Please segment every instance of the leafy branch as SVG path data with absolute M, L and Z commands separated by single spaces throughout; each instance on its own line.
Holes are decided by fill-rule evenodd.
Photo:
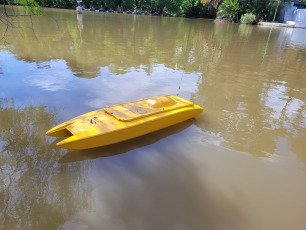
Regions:
M 6 39 L 6 36 L 9 28 L 20 28 L 13 23 L 13 18 L 16 17 L 24 17 L 24 16 L 28 17 L 35 16 L 39 16 L 43 14 L 43 10 L 35 0 L 2 0 L 2 6 L 0 9 L 0 21 L 4 26 L 4 30 L 0 39 L 0 42 L 3 42 L 6 46 L 8 43 Z M 24 6 L 25 13 L 24 14 L 16 13 L 15 12 L 13 8 L 14 5 Z M 10 9 L 8 9 L 8 6 L 10 6 Z

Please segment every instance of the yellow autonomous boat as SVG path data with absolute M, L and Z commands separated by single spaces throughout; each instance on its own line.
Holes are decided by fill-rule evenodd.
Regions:
M 74 118 L 59 125 L 49 130 L 46 134 L 51 136 L 60 137 L 68 137 L 57 143 L 58 147 L 70 149 L 85 149 L 108 145 L 137 137 L 175 124 L 189 119 L 201 113 L 203 108 L 177 96 L 163 95 L 131 102 L 113 105 L 102 109 L 90 112 Z

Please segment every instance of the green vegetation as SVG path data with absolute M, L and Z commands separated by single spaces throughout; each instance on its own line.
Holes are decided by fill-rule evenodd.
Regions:
M 264 0 L 266 1 L 260 0 L 224 0 L 218 9 L 217 17 L 221 19 L 225 19 L 225 20 L 233 22 L 237 22 L 242 19 L 242 20 L 250 20 L 254 17 L 250 15 L 256 15 L 253 21 L 258 22 L 259 20 L 272 21 L 274 18 L 275 13 L 280 11 L 277 11 L 279 7 L 285 0 Z M 243 19 L 241 15 L 245 15 Z M 250 22 L 243 22 L 248 24 Z
M 97 9 L 102 8 L 106 10 L 110 9 L 114 9 L 131 10 L 147 11 L 152 13 L 155 12 L 159 14 L 165 13 L 169 15 L 176 16 L 199 17 L 216 18 L 216 12 L 215 1 L 203 0 L 83 0 L 81 4 L 87 8 L 93 7 Z M 32 14 L 38 14 L 39 6 L 43 7 L 58 8 L 74 9 L 77 5 L 76 0 L 11 0 L 5 2 L 9 4 L 20 5 L 25 7 L 27 13 Z
M 217 13 L 218 18 L 230 20 L 228 21 L 238 21 L 238 18 L 240 14 L 241 10 L 240 5 L 238 0 L 224 0 L 222 4 L 220 6 Z
M 256 17 L 254 14 L 250 13 L 245 13 L 247 14 L 243 14 L 241 17 L 240 22 L 245 24 L 249 24 L 254 22 Z
M 181 14 L 187 17 L 199 17 L 212 18 L 216 18 L 216 14 L 217 10 L 212 6 L 211 6 L 206 2 L 208 1 L 198 1 L 192 0 L 194 1 L 185 0 L 184 2 L 183 0 L 181 7 L 180 6 Z
M 23 6 L 24 6 L 25 10 L 27 15 L 40 15 L 42 14 L 42 10 L 38 1 L 34 0 L 5 0 L 7 1 L 3 1 L 4 10 L 4 14 L 6 13 L 5 6 L 5 4 L 11 5 L 12 4 L 16 5 L 17 4 Z M 2 15 L 1 18 L 3 15 L 2 13 Z
M 87 8 L 93 7 L 97 9 L 102 8 L 106 10 L 111 9 L 133 10 L 144 11 L 159 14 L 165 13 L 169 15 L 176 16 L 197 17 L 216 18 L 216 16 L 220 19 L 232 22 L 239 22 L 241 19 L 243 23 L 257 22 L 260 20 L 272 21 L 276 12 L 280 5 L 282 3 L 287 0 L 208 0 L 83 0 L 81 4 Z M 33 14 L 41 14 L 39 6 L 45 7 L 73 9 L 77 6 L 77 2 L 74 0 L 10 0 L 5 3 L 23 5 L 28 13 Z

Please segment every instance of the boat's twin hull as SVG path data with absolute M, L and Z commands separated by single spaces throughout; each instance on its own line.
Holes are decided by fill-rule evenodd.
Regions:
M 129 106 L 125 104 L 116 105 L 114 108 L 108 107 L 105 109 L 92 112 L 73 119 L 62 124 L 48 131 L 47 134 L 53 136 L 69 136 L 69 137 L 57 143 L 58 147 L 70 149 L 85 149 L 108 145 L 130 139 L 153 132 L 189 119 L 201 113 L 204 110 L 199 106 L 180 98 L 171 96 L 160 96 L 152 98 L 157 101 L 168 97 L 172 100 L 173 99 L 181 105 L 176 108 L 172 104 L 159 109 L 154 108 L 150 110 L 149 106 L 146 104 L 139 109 L 139 105 L 142 101 L 133 102 L 128 104 Z M 121 121 L 119 116 L 124 117 L 125 121 Z M 127 110 L 121 111 L 122 107 L 127 108 Z M 131 113 L 130 118 L 125 114 Z M 181 106 L 182 102 L 186 104 L 186 106 Z M 152 115 L 147 115 L 149 110 Z M 150 99 L 144 99 L 146 103 Z M 118 107 L 120 105 L 120 111 L 118 112 Z M 163 105 L 167 105 L 167 100 Z M 109 111 L 113 111 L 110 115 Z

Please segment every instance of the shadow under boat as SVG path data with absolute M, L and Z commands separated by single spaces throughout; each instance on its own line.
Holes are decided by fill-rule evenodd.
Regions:
M 190 119 L 188 120 L 168 127 L 148 134 L 128 140 L 121 142 L 105 146 L 95 148 L 91 149 L 81 150 L 69 150 L 64 156 L 59 159 L 59 163 L 65 163 L 81 161 L 99 158 L 104 157 L 108 157 L 117 155 L 125 153 L 136 149 L 142 147 L 150 145 L 155 143 L 158 141 L 174 134 L 176 134 L 186 129 L 194 123 L 194 119 Z

